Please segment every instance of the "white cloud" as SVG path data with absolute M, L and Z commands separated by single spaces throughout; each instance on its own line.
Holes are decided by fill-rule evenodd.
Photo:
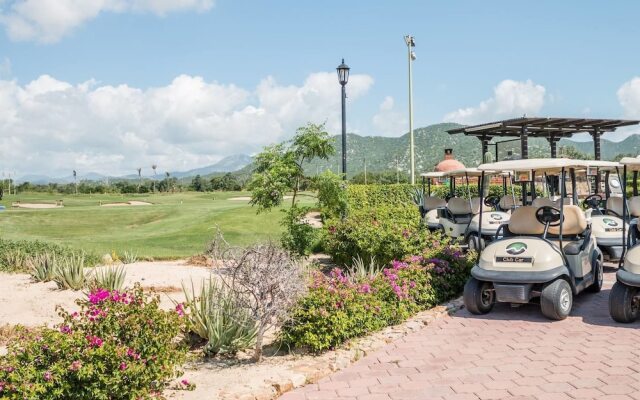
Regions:
M 393 97 L 389 96 L 386 96 L 381 104 L 380 104 L 378 113 L 373 116 L 372 121 L 373 127 L 380 135 L 387 136 L 398 136 L 408 131 L 408 119 L 405 114 L 397 111 L 394 107 L 395 105 Z
M 494 89 L 493 97 L 483 101 L 476 107 L 471 107 L 460 109 L 445 115 L 444 121 L 466 124 L 473 124 L 480 123 L 497 119 L 502 119 L 514 117 L 520 117 L 526 114 L 530 116 L 539 112 L 544 104 L 546 91 L 544 87 L 534 83 L 530 80 L 524 81 L 516 81 L 507 79 L 500 82 Z
M 15 80 L 0 80 L 0 170 L 14 171 L 20 174 L 41 173 L 66 176 L 73 167 L 84 173 L 92 171 L 113 174 L 133 173 L 139 165 L 149 171 L 150 164 L 157 163 L 161 171 L 187 169 L 210 164 L 227 155 L 241 152 L 250 154 L 259 150 L 265 145 L 290 137 L 297 127 L 309 121 L 321 123 L 326 121 L 329 131 L 338 132 L 340 125 L 340 97 L 334 74 L 321 72 L 309 75 L 301 86 L 281 86 L 271 77 L 267 77 L 251 91 L 234 85 L 209 82 L 198 76 L 180 75 L 166 86 L 143 89 L 126 85 L 100 86 L 93 80 L 77 84 L 61 81 L 46 74 L 22 86 Z M 349 100 L 353 101 L 365 94 L 374 82 L 370 76 L 355 74 L 349 80 Z
M 640 77 L 635 77 L 626 82 L 618 89 L 617 94 L 618 100 L 623 109 L 625 117 L 630 118 L 640 118 Z
M 117 13 L 130 12 L 152 13 L 160 16 L 179 11 L 190 11 L 203 12 L 212 8 L 215 0 L 14 0 L 8 2 L 4 10 L 0 9 L 0 21 L 10 38 L 17 41 L 35 40 L 47 43 L 56 42 L 79 26 L 105 12 L 113 12 Z

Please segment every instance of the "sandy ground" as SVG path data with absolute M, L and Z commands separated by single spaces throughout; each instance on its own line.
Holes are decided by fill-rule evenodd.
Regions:
M 252 197 L 248 196 L 240 196 L 238 197 L 232 197 L 227 200 L 236 201 L 250 201 Z M 293 197 L 288 195 L 283 197 L 285 198 L 283 199 L 290 199 Z
M 321 213 L 316 211 L 314 211 L 307 214 L 306 214 L 303 220 L 303 222 L 308 224 L 314 228 L 322 228 L 323 224 L 321 217 Z
M 152 205 L 152 203 L 141 201 L 130 201 L 126 202 L 110 203 L 101 204 L 101 206 L 107 207 L 122 206 L 147 206 Z
M 59 205 L 48 203 L 20 203 L 14 202 L 16 203 L 12 203 L 12 207 L 20 208 L 33 209 L 43 209 L 58 208 L 62 208 L 63 206 L 64 205 Z
M 60 321 L 55 309 L 58 304 L 69 310 L 75 309 L 74 300 L 85 295 L 80 291 L 58 290 L 55 283 L 34 283 L 28 274 L 14 274 L 0 273 L 0 325 L 9 324 L 13 325 L 20 324 L 27 326 L 52 325 Z M 202 280 L 210 277 L 210 268 L 186 265 L 184 261 L 168 261 L 166 262 L 140 262 L 126 265 L 127 276 L 124 286 L 132 286 L 136 282 L 140 282 L 144 288 L 156 288 L 160 293 L 162 306 L 168 309 L 173 307 L 173 300 L 180 302 L 185 300 L 180 286 L 183 281 L 190 286 L 192 280 L 197 291 L 200 287 Z

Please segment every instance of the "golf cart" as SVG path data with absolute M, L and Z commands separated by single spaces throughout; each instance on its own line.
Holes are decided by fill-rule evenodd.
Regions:
M 549 319 L 560 320 L 568 316 L 572 308 L 573 296 L 585 290 L 596 292 L 601 290 L 603 278 L 602 255 L 593 238 L 584 213 L 578 206 L 568 205 L 562 200 L 557 207 L 546 205 L 539 207 L 525 205 L 514 210 L 508 223 L 501 225 L 496 236 L 501 238 L 481 248 L 477 264 L 472 268 L 471 275 L 464 288 L 464 304 L 472 314 L 484 314 L 490 312 L 496 302 L 522 304 L 539 300 L 543 314 Z M 558 174 L 562 183 L 569 177 L 575 182 L 575 170 L 589 167 L 589 161 L 562 159 L 527 159 L 483 164 L 477 168 L 484 173 L 514 171 L 515 181 L 526 184 L 535 182 L 536 174 Z M 560 198 L 566 198 L 566 185 L 562 184 L 560 188 Z
M 443 233 L 453 239 L 463 241 L 467 243 L 471 242 L 470 247 L 477 248 L 478 236 L 478 226 L 480 226 L 480 219 L 478 215 L 480 211 L 480 197 L 471 197 L 469 178 L 474 176 L 478 181 L 478 189 L 482 186 L 480 183 L 480 177 L 482 172 L 474 168 L 463 168 L 465 169 L 454 170 L 443 173 L 443 177 L 449 178 L 449 185 L 450 191 L 446 207 L 438 209 L 438 216 L 440 228 Z M 508 220 L 510 214 L 500 211 L 486 212 L 481 236 L 488 239 L 495 236 L 497 229 L 503 221 Z M 462 178 L 466 189 L 466 198 L 456 197 L 456 178 Z M 491 196 L 484 200 L 492 200 L 491 207 L 495 207 L 500 200 L 499 198 Z
M 638 193 L 637 176 L 640 169 L 640 158 L 633 158 L 627 157 L 620 161 L 623 167 L 622 181 L 623 205 L 622 215 L 623 219 L 621 236 L 626 239 L 620 267 L 616 275 L 616 281 L 611 290 L 609 298 L 609 309 L 610 315 L 615 322 L 628 323 L 637 320 L 640 303 L 640 244 L 638 244 L 638 216 L 640 216 L 640 197 Z M 627 200 L 626 185 L 629 170 L 633 172 L 633 179 L 632 184 L 633 196 Z M 627 222 L 625 217 L 632 217 L 627 236 Z
M 616 182 L 619 189 L 620 180 L 619 173 L 621 165 L 617 163 L 604 161 L 590 161 L 591 166 L 586 170 L 586 177 L 590 191 L 589 195 L 581 202 L 592 230 L 592 235 L 603 254 L 605 261 L 619 261 L 623 251 L 623 237 L 621 233 L 623 226 L 623 196 L 612 196 L 612 183 Z M 604 195 L 601 189 L 601 183 L 604 183 Z M 604 171 L 604 182 L 601 175 Z M 588 181 L 593 178 L 591 182 Z
M 422 190 L 423 195 L 420 208 L 421 215 L 427 226 L 431 230 L 435 230 L 440 229 L 440 226 L 438 214 L 438 209 L 446 207 L 447 201 L 436 196 L 432 196 L 431 187 L 432 179 L 441 179 L 444 174 L 441 172 L 429 172 L 427 173 L 421 174 L 423 187 Z M 424 196 L 425 190 L 425 182 L 426 184 L 426 196 Z

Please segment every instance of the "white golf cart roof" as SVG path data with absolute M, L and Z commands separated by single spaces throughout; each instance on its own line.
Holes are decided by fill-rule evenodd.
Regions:
M 626 166 L 628 171 L 640 171 L 640 158 L 636 157 L 625 157 L 620 160 L 620 164 L 624 166 Z
M 419 176 L 423 177 L 430 178 L 439 178 L 443 177 L 444 173 L 442 172 L 437 171 L 434 171 L 432 172 L 423 173 Z
M 464 168 L 462 169 L 458 169 L 445 172 L 444 172 L 443 176 L 450 177 L 464 177 L 466 176 L 477 177 L 481 176 L 483 171 L 482 171 L 477 168 Z M 483 172 L 487 173 L 489 172 L 485 171 Z
M 477 169 L 481 171 L 495 171 L 499 172 L 508 171 L 534 171 L 542 173 L 551 173 L 558 172 L 563 168 L 568 169 L 572 168 L 577 169 L 596 168 L 609 169 L 615 169 L 619 164 L 614 162 L 594 160 L 578 160 L 563 158 L 547 158 L 543 159 L 526 159 L 503 161 L 492 163 L 482 164 Z

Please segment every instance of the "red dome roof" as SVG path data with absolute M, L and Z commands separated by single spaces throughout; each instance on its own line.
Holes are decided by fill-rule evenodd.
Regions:
M 461 169 L 465 168 L 464 164 L 454 159 L 446 159 L 437 164 L 435 168 L 436 171 L 441 172 L 445 172 L 453 170 Z

